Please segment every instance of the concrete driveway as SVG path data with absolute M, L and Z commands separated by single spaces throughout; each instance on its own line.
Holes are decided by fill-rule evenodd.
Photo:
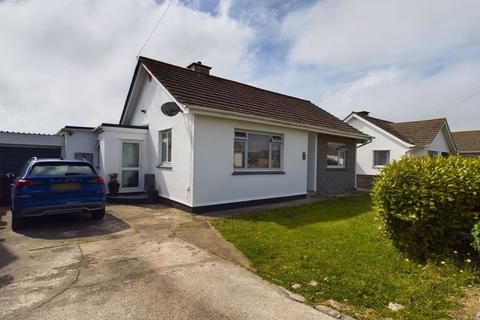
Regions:
M 101 221 L 91 221 L 89 215 L 56 216 L 33 220 L 22 233 L 11 232 L 9 213 L 1 218 L 0 227 L 0 319 L 241 319 L 334 319 L 310 307 L 291 299 L 285 291 L 263 280 L 248 270 L 250 264 L 246 258 L 209 226 L 207 220 L 178 210 L 161 206 L 109 206 L 105 219 Z

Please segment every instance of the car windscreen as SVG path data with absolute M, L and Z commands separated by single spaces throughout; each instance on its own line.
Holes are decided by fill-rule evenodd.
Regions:
M 57 177 L 66 176 L 91 176 L 96 174 L 93 169 L 89 164 L 85 163 L 36 163 L 32 168 L 30 172 L 30 176 L 45 177 L 53 176 Z

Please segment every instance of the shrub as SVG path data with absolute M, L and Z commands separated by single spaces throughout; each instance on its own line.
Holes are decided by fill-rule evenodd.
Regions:
M 480 253 L 480 222 L 477 222 L 472 229 L 471 235 L 472 237 L 472 246 L 476 251 L 479 255 Z
M 480 189 L 480 159 L 471 159 L 454 156 L 446 158 L 440 157 L 435 158 L 427 157 L 405 157 L 386 166 L 376 179 L 372 192 L 374 206 L 384 222 L 386 234 L 393 242 L 395 246 L 409 254 L 421 258 L 425 258 L 431 254 L 443 254 L 452 250 L 461 250 L 469 245 L 470 233 L 476 221 Z

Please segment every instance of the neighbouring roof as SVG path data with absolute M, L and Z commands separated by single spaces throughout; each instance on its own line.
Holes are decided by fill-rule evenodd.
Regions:
M 367 138 L 367 136 L 309 101 L 262 89 L 248 85 L 214 76 L 200 73 L 181 67 L 143 57 L 138 59 L 152 74 L 172 95 L 179 102 L 188 106 L 209 108 L 213 111 L 231 112 L 241 114 L 300 125 L 312 126 L 331 131 L 349 134 L 354 136 Z M 125 105 L 122 121 L 125 112 Z
M 445 118 L 423 120 L 406 122 L 398 122 L 396 123 L 372 117 L 365 112 L 354 112 L 355 114 L 377 126 L 395 136 L 405 142 L 418 146 L 429 146 L 437 134 L 446 122 Z
M 459 152 L 480 152 L 480 130 L 473 130 L 469 131 L 464 131 L 452 132 L 453 137 L 456 145 Z
M 7 134 L 14 134 L 27 135 L 44 136 L 55 136 L 58 134 L 54 134 L 38 133 L 24 132 L 6 131 L 0 131 L 0 133 Z

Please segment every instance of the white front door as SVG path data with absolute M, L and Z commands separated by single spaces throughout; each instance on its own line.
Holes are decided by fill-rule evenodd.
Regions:
M 134 192 L 143 191 L 142 185 L 141 162 L 141 143 L 132 141 L 122 141 L 122 152 L 120 180 L 120 192 Z

